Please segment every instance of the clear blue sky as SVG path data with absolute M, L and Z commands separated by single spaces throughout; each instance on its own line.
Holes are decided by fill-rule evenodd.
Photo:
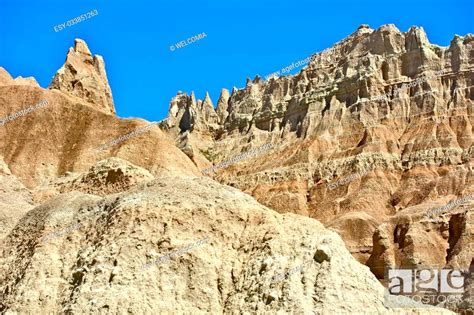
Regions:
M 149 120 L 160 120 L 166 116 L 170 99 L 180 90 L 188 92 L 195 91 L 198 98 L 204 98 L 205 91 L 209 91 L 215 105 L 221 88 L 243 87 L 247 77 L 264 76 L 326 48 L 355 31 L 360 24 L 369 24 L 373 29 L 392 22 L 403 32 L 413 25 L 423 26 L 432 43 L 447 46 L 455 34 L 463 35 L 474 32 L 474 6 L 472 0 L 451 1 L 447 0 L 374 1 L 336 0 L 317 1 L 301 0 L 273 1 L 241 0 L 202 1 L 160 0 L 151 1 L 93 0 L 0 0 L 0 65 L 14 76 L 34 76 L 42 87 L 47 87 L 57 69 L 63 64 L 68 48 L 73 45 L 74 38 L 84 38 L 93 53 L 104 57 L 118 115 L 122 117 L 142 117 Z M 98 11 L 99 15 L 58 32 L 53 31 L 54 26 L 94 9 Z M 208 37 L 171 52 L 169 46 L 204 31 Z

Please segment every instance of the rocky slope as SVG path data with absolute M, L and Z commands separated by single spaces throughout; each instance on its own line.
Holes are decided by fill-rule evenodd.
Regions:
M 474 90 L 474 35 L 455 36 L 448 48 L 431 44 L 422 28 L 414 27 L 403 33 L 393 25 L 385 25 L 375 30 L 363 24 L 358 30 L 329 49 L 312 57 L 309 65 L 293 76 L 248 80 L 245 88 L 222 93 L 215 111 L 199 107 L 194 95 L 178 94 L 171 102 L 168 120 L 161 124 L 162 129 L 173 135 L 180 135 L 178 145 L 194 156 L 195 164 L 202 169 L 229 159 L 243 152 L 267 143 L 273 143 L 273 150 L 219 170 L 215 178 L 222 183 L 236 187 L 252 195 L 260 202 L 282 213 L 291 212 L 315 218 L 340 234 L 355 257 L 361 262 L 370 265 L 375 272 L 389 266 L 450 265 L 455 257 L 463 257 L 456 262 L 468 267 L 474 253 L 464 245 L 474 241 L 472 222 L 473 200 L 469 199 L 436 217 L 420 221 L 422 214 L 474 192 L 473 144 Z M 401 239 L 392 237 L 403 230 Z
M 38 204 L 34 200 L 33 195 L 16 176 L 12 174 L 10 170 L 3 160 L 0 157 L 0 240 L 3 239 L 19 220 L 23 216 L 30 210 Z
M 243 313 L 360 314 L 365 313 L 402 314 L 401 310 L 387 308 L 384 301 L 384 289 L 368 269 L 352 258 L 338 235 L 326 229 L 316 220 L 292 214 L 279 214 L 261 205 L 249 196 L 235 189 L 221 185 L 210 179 L 195 177 L 161 177 L 124 192 L 101 197 L 75 191 L 61 195 L 29 212 L 6 238 L 0 256 L 0 311 L 8 313 L 131 313 L 135 314 L 168 313 Z M 434 309 L 404 309 L 403 313 L 424 313 L 441 314 L 449 311 Z M 107 165 L 122 163 L 117 161 L 102 163 L 101 170 Z M 125 169 L 130 166 L 123 163 L 118 167 Z

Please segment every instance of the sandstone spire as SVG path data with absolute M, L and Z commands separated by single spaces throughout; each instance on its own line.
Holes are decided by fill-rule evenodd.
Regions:
M 370 41 L 367 45 L 371 52 L 371 53 L 380 55 L 389 54 L 398 54 L 404 51 L 405 40 L 404 35 L 395 25 L 392 24 L 382 25 L 382 26 L 374 31 L 371 35 Z
M 413 26 L 408 31 L 406 35 L 406 40 L 405 47 L 407 51 L 418 49 L 429 44 L 429 42 L 426 34 L 423 28 L 419 27 Z
M 472 64 L 472 51 L 470 51 L 470 47 L 472 47 L 472 42 L 474 42 L 474 34 L 468 34 L 464 36 L 455 35 L 451 42 L 448 50 L 451 57 L 451 64 L 453 71 L 468 71 L 471 69 L 470 64 Z
M 217 114 L 219 118 L 219 124 L 223 124 L 228 115 L 228 113 L 227 109 L 230 96 L 229 92 L 227 89 L 223 88 L 220 95 L 217 105 Z
M 188 105 L 193 107 L 196 108 L 197 108 L 197 103 L 194 91 L 192 91 L 190 97 L 188 99 Z
M 368 265 L 375 275 L 383 277 L 387 268 L 429 266 L 472 270 L 474 187 L 472 180 L 473 157 L 472 78 L 473 35 L 456 36 L 448 48 L 427 43 L 420 28 L 401 33 L 391 24 L 372 31 L 367 25 L 316 57 L 299 75 L 282 76 L 268 81 L 254 79 L 246 88 L 222 91 L 216 114 L 208 93 L 203 101 L 181 92 L 171 100 L 168 120 L 160 125 L 167 136 L 156 128 L 147 129 L 147 136 L 139 136 L 145 122 L 100 113 L 103 92 L 92 79 L 107 77 L 83 41 L 77 42 L 56 82 L 63 92 L 32 87 L 32 79 L 13 78 L 0 67 L 0 118 L 46 99 L 51 105 L 0 128 L 0 184 L 0 309 L 10 313 L 37 313 L 66 311 L 90 313 L 105 310 L 116 313 L 124 306 L 116 290 L 128 289 L 127 309 L 134 313 L 191 312 L 198 310 L 210 312 L 339 313 L 349 309 L 356 313 L 397 313 L 379 281 L 360 263 Z M 468 281 L 464 301 L 439 304 L 461 313 L 472 308 L 472 282 Z M 237 268 L 219 268 L 223 263 L 216 256 L 240 261 Z M 425 313 L 414 300 L 412 313 L 442 314 L 430 306 Z M 130 233 L 124 233 L 124 222 L 135 222 Z M 99 284 L 91 301 L 89 283 Z M 110 145 L 110 150 L 92 151 L 103 144 Z M 90 243 L 102 244 L 98 250 L 90 249 Z M 155 240 L 165 240 L 165 245 L 158 247 Z M 193 305 L 202 300 L 214 302 Z M 84 83 L 79 74 L 88 75 Z M 84 102 L 76 95 L 86 95 Z M 215 279 L 222 279 L 217 288 Z
M 214 109 L 214 107 L 212 101 L 208 92 L 206 91 L 205 97 L 202 106 L 203 104 L 203 110 L 206 107 L 210 107 L 210 108 Z
M 197 119 L 197 109 L 196 100 L 193 91 L 190 96 L 179 91 L 177 95 L 171 99 L 167 122 L 169 126 L 178 126 L 181 131 L 193 130 Z
M 246 79 L 246 88 L 248 88 L 252 85 L 253 81 L 248 77 Z
M 95 108 L 100 110 L 108 114 L 115 114 L 114 104 L 110 87 L 107 78 L 104 61 L 102 57 L 98 55 L 92 56 L 87 44 L 82 39 L 76 39 L 74 47 L 69 49 L 66 60 L 63 66 L 58 70 L 49 87 L 51 89 L 55 89 L 60 90 L 70 95 L 78 97 L 89 103 Z
M 213 103 L 210 97 L 208 92 L 206 92 L 205 98 L 203 102 L 202 103 L 202 112 L 204 120 L 208 123 L 215 124 L 217 124 L 219 120 L 218 116 L 215 111 Z

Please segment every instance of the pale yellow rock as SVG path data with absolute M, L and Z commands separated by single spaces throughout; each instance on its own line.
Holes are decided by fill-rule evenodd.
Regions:
M 141 314 L 174 313 L 210 313 L 214 314 L 249 313 L 299 313 L 303 314 L 366 313 L 392 314 L 398 311 L 384 306 L 383 287 L 367 268 L 352 258 L 337 233 L 326 230 L 318 221 L 292 214 L 281 215 L 259 204 L 251 197 L 235 189 L 221 185 L 210 179 L 194 177 L 166 177 L 144 184 L 130 191 L 103 198 L 76 192 L 65 194 L 29 212 L 5 240 L 0 257 L 0 309 L 9 313 L 41 313 L 50 312 L 95 313 L 120 313 L 124 311 Z M 448 312 L 441 309 L 421 310 L 418 314 L 439 314 Z M 175 253 L 164 260 L 156 259 L 170 253 Z M 274 277 L 284 273 L 282 279 Z

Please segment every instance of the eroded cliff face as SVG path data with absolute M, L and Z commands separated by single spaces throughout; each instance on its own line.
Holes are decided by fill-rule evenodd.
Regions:
M 172 104 L 165 131 L 182 136 L 177 140 L 196 156 L 201 154 L 214 164 L 266 143 L 273 143 L 273 150 L 219 170 L 215 179 L 249 193 L 262 203 L 280 212 L 291 212 L 316 218 L 340 234 L 355 258 L 376 268 L 434 262 L 442 266 L 452 261 L 452 253 L 460 251 L 463 257 L 472 257 L 474 251 L 462 245 L 454 234 L 463 233 L 463 244 L 474 241 L 472 230 L 465 230 L 460 223 L 446 230 L 447 222 L 459 220 L 470 226 L 473 207 L 472 199 L 443 214 L 443 219 L 433 218 L 424 223 L 411 215 L 415 208 L 422 213 L 474 192 L 473 144 L 474 80 L 474 35 L 455 36 L 448 48 L 430 44 L 422 28 L 414 27 L 403 33 L 391 24 L 375 30 L 363 24 L 357 31 L 324 52 L 312 56 L 310 64 L 294 76 L 248 80 L 245 88 L 239 90 L 234 88 L 230 96 L 222 94 L 216 113 L 219 119 L 210 123 L 196 110 L 195 123 L 183 128 L 182 119 L 173 114 L 180 107 Z M 391 237 L 384 239 L 388 248 L 380 249 L 380 234 L 393 235 L 402 213 L 411 217 L 410 229 L 430 229 L 430 233 L 410 239 L 411 249 Z M 431 252 L 427 242 L 439 249 Z M 467 258 L 462 260 L 463 265 L 471 263 Z M 401 252 L 407 259 L 397 259 Z

